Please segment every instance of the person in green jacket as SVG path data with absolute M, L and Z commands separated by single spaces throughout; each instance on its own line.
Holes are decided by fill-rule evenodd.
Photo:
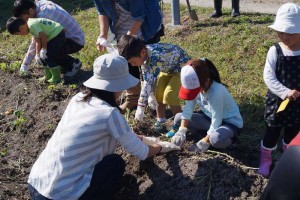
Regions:
M 39 80 L 50 82 L 48 83 L 55 84 L 61 81 L 60 73 L 61 69 L 61 64 L 67 55 L 63 51 L 66 43 L 66 39 L 63 26 L 58 23 L 48 19 L 44 18 L 29 18 L 27 22 L 20 18 L 12 17 L 7 21 L 6 27 L 9 33 L 13 35 L 25 35 L 32 34 L 36 43 L 36 53 L 35 58 L 37 63 L 45 67 L 45 76 Z

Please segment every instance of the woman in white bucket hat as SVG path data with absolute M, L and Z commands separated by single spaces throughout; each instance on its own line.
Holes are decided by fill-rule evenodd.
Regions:
M 261 142 L 261 152 L 259 169 L 259 173 L 265 177 L 269 177 L 272 160 L 271 152 L 277 148 L 277 142 L 283 129 L 284 129 L 284 134 L 282 142 L 283 152 L 292 139 L 296 136 L 299 131 L 300 123 L 300 40 L 300 9 L 299 5 L 292 3 L 286 3 L 279 8 L 276 17 L 275 22 L 269 27 L 276 31 L 280 42 L 269 49 L 266 60 L 264 71 L 264 80 L 268 88 L 265 103 L 265 111 L 264 115 L 266 128 L 263 140 Z M 284 111 L 277 112 L 280 105 L 286 98 L 290 100 Z
M 84 83 L 85 89 L 73 97 L 67 107 L 62 118 L 57 127 L 53 135 L 33 166 L 28 181 L 31 198 L 42 200 L 51 199 L 78 199 L 82 200 L 105 199 L 111 199 L 116 188 L 118 182 L 125 170 L 125 163 L 120 155 L 114 154 L 117 144 L 121 144 L 129 153 L 143 160 L 158 153 L 165 153 L 174 150 L 180 150 L 180 147 L 168 142 L 162 142 L 155 138 L 139 136 L 132 132 L 127 122 L 121 113 L 116 101 L 122 91 L 138 84 L 138 80 L 129 74 L 128 69 L 128 65 L 126 59 L 118 55 L 110 54 L 106 54 L 97 58 L 94 63 L 94 75 Z

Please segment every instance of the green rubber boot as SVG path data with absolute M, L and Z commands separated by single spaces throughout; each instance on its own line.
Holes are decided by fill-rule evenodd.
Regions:
M 61 81 L 60 72 L 60 66 L 55 67 L 51 68 L 50 67 L 51 75 L 52 75 L 51 79 L 50 79 L 46 82 L 49 82 L 51 84 L 56 84 L 60 82 Z
M 49 80 L 50 78 L 51 80 L 52 75 L 49 67 L 44 67 L 45 73 L 45 75 L 41 78 L 37 79 L 41 82 L 45 82 Z

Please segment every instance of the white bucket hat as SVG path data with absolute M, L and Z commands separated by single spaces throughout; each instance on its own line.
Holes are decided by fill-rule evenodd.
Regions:
M 116 54 L 104 54 L 99 57 L 94 61 L 93 68 L 94 73 L 92 77 L 83 83 L 86 87 L 96 89 L 104 90 L 112 92 L 119 92 L 127 89 L 137 85 L 139 81 L 138 79 L 129 74 L 128 68 L 128 64 L 125 58 Z
M 300 33 L 300 9 L 299 5 L 292 3 L 286 3 L 279 8 L 276 15 L 275 22 L 271 25 L 268 27 L 277 31 L 291 34 Z

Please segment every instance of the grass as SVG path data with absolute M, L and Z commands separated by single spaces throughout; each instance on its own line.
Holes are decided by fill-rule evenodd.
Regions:
M 267 28 L 274 21 L 274 16 L 254 13 L 244 14 L 237 18 L 230 17 L 230 10 L 224 9 L 224 16 L 217 19 L 210 19 L 208 16 L 213 10 L 209 8 L 202 8 L 194 7 L 199 17 L 199 21 L 195 22 L 189 20 L 186 7 L 181 6 L 181 17 L 182 25 L 175 28 L 167 25 L 166 36 L 162 38 L 162 42 L 170 43 L 178 45 L 185 49 L 191 57 L 196 58 L 205 57 L 213 61 L 219 70 L 222 78 L 223 82 L 227 84 L 231 93 L 238 103 L 245 122 L 245 127 L 241 138 L 242 142 L 246 142 L 255 146 L 258 150 L 259 141 L 262 137 L 264 126 L 263 120 L 264 98 L 267 88 L 263 81 L 262 75 L 267 52 L 271 45 L 276 42 L 276 34 Z M 84 68 L 91 71 L 93 62 L 99 54 L 95 47 L 95 42 L 99 32 L 97 13 L 92 1 L 74 0 L 71 4 L 61 0 L 57 0 L 56 3 L 60 4 L 74 16 L 84 30 L 87 42 L 84 49 L 75 55 L 84 63 Z M 8 34 L 4 29 L 5 22 L 11 15 L 9 11 L 12 4 L 11 0 L 0 4 L 0 9 L 6 11 L 1 13 L 0 20 L 1 31 L 0 41 L 2 47 L 0 50 L 0 66 L 2 71 L 16 71 L 23 58 L 30 41 L 30 37 L 13 36 Z M 170 5 L 164 4 L 165 24 L 171 23 Z

